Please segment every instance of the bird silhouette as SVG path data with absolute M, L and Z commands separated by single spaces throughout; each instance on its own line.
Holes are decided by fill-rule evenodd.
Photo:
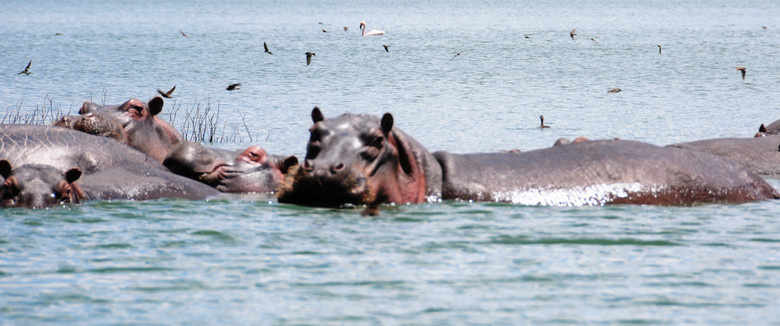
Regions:
M 266 42 L 264 42 L 264 52 L 269 54 L 271 55 L 274 54 L 270 51 L 269 50 Z
M 226 90 L 231 91 L 235 90 L 239 90 L 241 86 L 241 83 L 236 83 L 232 84 L 229 84 L 231 85 L 227 86 Z
M 29 69 L 31 65 L 31 60 L 30 60 L 24 70 L 18 73 L 18 75 L 25 74 L 25 75 L 29 75 L 32 73 L 29 70 Z
M 746 72 L 746 68 L 744 67 L 736 67 L 736 71 L 737 70 L 741 72 L 742 79 L 745 80 Z
M 343 28 L 346 33 L 349 29 L 349 27 L 348 26 L 344 26 Z
M 54 34 L 56 35 L 54 36 L 60 36 L 64 34 L 58 32 Z
M 572 29 L 570 33 L 570 37 L 573 39 L 575 39 L 575 36 L 579 35 L 576 33 L 576 29 Z
M 461 52 L 457 52 L 451 59 L 451 61 L 455 59 L 456 57 L 460 56 L 462 51 Z
M 540 124 L 539 128 L 551 128 L 551 127 L 544 124 L 544 116 L 542 115 L 540 115 L 541 124 Z
M 590 40 L 598 44 L 598 42 L 594 39 L 596 38 L 590 38 Z
M 524 34 L 524 38 L 528 39 L 532 37 L 531 36 L 527 34 Z
M 163 92 L 163 91 L 159 89 L 157 90 L 159 94 L 165 98 L 172 98 L 172 94 L 176 87 L 177 86 L 173 86 L 168 92 Z
M 325 29 L 322 29 L 323 34 L 324 33 L 327 33 L 329 31 Z
M 180 32 L 182 36 L 189 38 L 189 36 L 180 29 L 179 28 L 179 32 Z
M 389 45 L 387 45 L 383 44 L 383 46 L 386 52 L 389 52 Z
M 659 54 L 662 54 L 662 46 L 657 44 L 656 46 L 657 46 L 659 50 Z
M 307 66 L 311 63 L 312 57 L 312 56 L 316 56 L 316 53 L 312 52 L 307 52 L 305 53 L 306 57 Z
M 609 93 L 615 93 L 620 92 L 623 90 L 619 88 L 613 88 L 606 91 Z

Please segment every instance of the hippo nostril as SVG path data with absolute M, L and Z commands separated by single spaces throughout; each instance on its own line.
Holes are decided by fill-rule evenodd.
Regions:
M 332 167 L 332 173 L 337 173 L 343 170 L 344 168 L 344 164 L 340 162 L 339 163 Z

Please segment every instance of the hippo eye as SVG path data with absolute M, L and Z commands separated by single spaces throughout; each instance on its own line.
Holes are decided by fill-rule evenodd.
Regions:
M 380 149 L 383 147 L 384 137 L 380 136 L 376 136 L 378 137 L 374 137 L 367 142 L 367 146 L 374 147 L 378 149 Z

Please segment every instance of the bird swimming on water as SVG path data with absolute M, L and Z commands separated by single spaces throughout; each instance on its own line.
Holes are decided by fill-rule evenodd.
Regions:
M 316 56 L 316 53 L 312 52 L 307 52 L 305 53 L 306 57 L 307 66 L 311 63 L 312 57 L 312 56 Z
M 615 93 L 620 92 L 623 90 L 619 88 L 613 88 L 606 91 L 609 93 Z
M 269 52 L 269 49 L 266 42 L 264 42 L 264 52 L 272 55 L 273 54 L 270 50 Z
M 662 54 L 662 46 L 657 44 L 656 46 L 657 46 L 659 50 L 659 54 Z
M 177 86 L 173 86 L 168 92 L 163 92 L 163 91 L 159 89 L 157 90 L 159 94 L 165 98 L 172 98 L 172 94 L 176 87 Z
M 362 36 L 375 36 L 384 35 L 385 33 L 384 31 L 378 30 L 371 30 L 367 32 L 366 31 L 366 23 L 363 21 L 361 21 L 360 24 L 360 28 L 362 32 Z
M 551 128 L 551 127 L 544 124 L 544 116 L 542 115 L 540 115 L 541 124 L 540 124 L 539 128 Z
M 241 83 L 236 83 L 232 84 L 229 84 L 231 85 L 227 86 L 226 90 L 231 91 L 235 90 L 239 90 L 241 86 Z
M 737 70 L 741 72 L 742 79 L 745 80 L 746 72 L 746 68 L 744 67 L 736 67 L 736 71 Z
M 30 72 L 29 69 L 31 65 L 31 60 L 30 60 L 24 70 L 18 73 L 18 75 L 22 74 L 29 75 L 32 73 Z

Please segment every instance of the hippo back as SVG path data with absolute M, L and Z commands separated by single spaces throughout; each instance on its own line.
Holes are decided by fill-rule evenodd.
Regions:
M 711 139 L 668 145 L 670 147 L 680 148 L 706 152 L 722 157 L 733 160 L 747 167 L 755 173 L 763 175 L 773 175 L 780 174 L 780 135 L 769 135 L 765 137 L 741 138 L 725 138 Z
M 647 204 L 678 205 L 717 202 L 739 203 L 774 198 L 778 198 L 779 194 L 761 178 L 735 162 L 706 153 L 673 148 L 666 148 L 634 141 L 604 140 L 570 144 L 521 153 L 455 154 L 440 152 L 434 153 L 442 166 L 444 179 L 442 193 L 444 199 L 453 199 L 509 202 L 518 204 L 571 206 L 615 204 Z

